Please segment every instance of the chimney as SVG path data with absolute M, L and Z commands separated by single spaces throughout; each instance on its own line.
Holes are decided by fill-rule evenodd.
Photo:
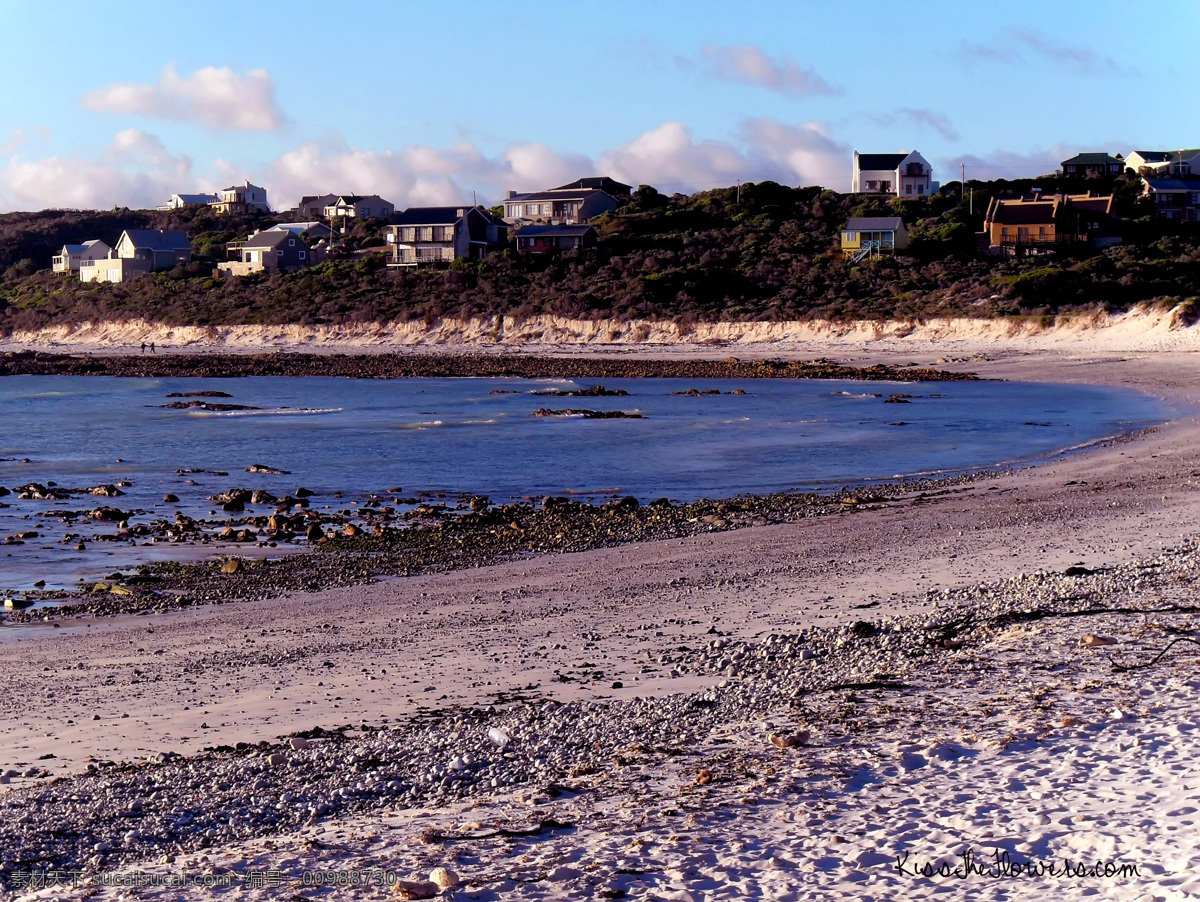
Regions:
M 510 199 L 517 195 L 517 191 L 513 190 L 509 190 L 506 195 L 506 199 Z

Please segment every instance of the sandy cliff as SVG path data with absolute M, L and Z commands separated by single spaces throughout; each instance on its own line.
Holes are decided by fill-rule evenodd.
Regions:
M 605 346 L 652 347 L 757 346 L 785 349 L 789 346 L 858 346 L 875 342 L 913 347 L 942 345 L 956 348 L 1018 345 L 1025 348 L 1109 351 L 1188 350 L 1197 344 L 1198 329 L 1182 325 L 1175 311 L 1140 309 L 1124 314 L 1094 314 L 1057 317 L 1054 321 L 962 318 L 897 321 L 730 322 L 679 324 L 669 321 L 584 320 L 553 316 L 440 319 L 428 325 L 421 321 L 374 324 L 321 325 L 170 326 L 146 321 L 104 322 L 57 326 L 35 331 L 19 331 L 0 341 L 0 349 L 47 348 L 85 352 L 124 351 L 153 341 L 159 348 L 197 352 L 247 352 L 278 350 L 356 352 L 465 347 L 560 346 L 581 348 Z

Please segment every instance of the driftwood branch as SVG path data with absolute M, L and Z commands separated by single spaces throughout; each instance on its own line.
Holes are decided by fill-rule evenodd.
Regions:
M 1191 644 L 1200 645 L 1200 641 L 1189 637 L 1179 637 L 1173 640 L 1149 661 L 1140 664 L 1120 665 L 1110 654 L 1109 658 L 1115 671 L 1121 672 L 1125 672 L 1143 669 L 1154 665 L 1160 660 L 1177 644 L 1186 642 Z

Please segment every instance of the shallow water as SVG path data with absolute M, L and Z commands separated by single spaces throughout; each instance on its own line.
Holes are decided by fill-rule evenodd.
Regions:
M 615 493 L 686 500 L 793 489 L 816 489 L 909 476 L 954 473 L 1042 459 L 1172 417 L 1176 411 L 1152 398 L 1115 388 L 1003 382 L 883 383 L 786 380 L 606 380 L 607 388 L 628 390 L 629 397 L 567 398 L 536 396 L 531 391 L 586 387 L 562 380 L 480 379 L 351 380 L 330 378 L 161 379 L 16 376 L 0 380 L 0 459 L 0 486 L 55 482 L 70 489 L 127 480 L 126 496 L 111 499 L 82 496 L 58 502 L 0 499 L 0 538 L 33 529 L 41 535 L 21 546 L 0 546 L 0 587 L 23 587 L 40 578 L 61 586 L 145 559 L 195 556 L 194 548 L 93 543 L 86 552 L 67 551 L 55 520 L 37 514 L 54 508 L 87 509 L 105 504 L 146 511 L 135 520 L 209 514 L 205 496 L 237 486 L 283 494 L 303 485 L 319 495 L 312 501 L 345 510 L 372 493 L 400 486 L 410 495 L 482 493 L 497 501 L 565 492 L 595 500 Z M 225 391 L 233 398 L 201 399 L 262 408 L 227 412 L 163 409 L 168 392 Z M 534 418 L 536 408 L 610 410 L 641 413 L 645 419 Z M 289 475 L 251 475 L 244 470 L 256 462 L 289 471 Z M 671 394 L 692 388 L 721 390 L 721 395 L 694 397 Z M 176 472 L 184 468 L 229 472 L 226 477 Z M 910 394 L 909 403 L 884 403 L 891 394 Z M 180 504 L 163 504 L 167 491 L 180 496 Z

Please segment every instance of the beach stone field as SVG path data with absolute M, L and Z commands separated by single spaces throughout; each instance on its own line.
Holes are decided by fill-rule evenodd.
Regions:
M 1189 411 L 1176 421 L 1048 464 L 995 474 L 813 497 L 783 496 L 704 503 L 711 507 L 617 503 L 601 508 L 552 497 L 514 505 L 463 502 L 399 530 L 367 523 L 311 536 L 312 551 L 269 561 L 239 556 L 121 574 L 107 586 L 58 598 L 58 606 L 5 611 L 0 650 L 9 688 L 0 703 L 0 899 L 827 899 L 1063 899 L 1180 900 L 1200 898 L 1200 674 L 1200 425 Z M 1160 388 L 1165 396 L 1193 402 L 1198 384 L 1178 360 L 1133 362 L 1013 359 L 987 376 L 1067 378 Z M 427 550 L 460 548 L 459 560 Z

